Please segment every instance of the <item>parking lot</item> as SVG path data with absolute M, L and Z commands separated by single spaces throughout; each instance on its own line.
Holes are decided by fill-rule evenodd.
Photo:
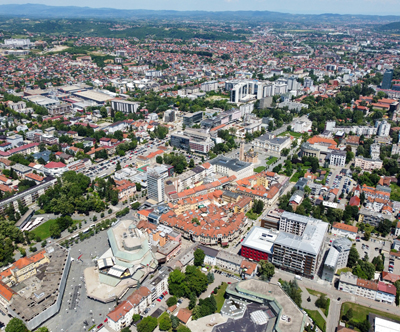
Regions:
M 74 260 L 71 265 L 60 311 L 58 314 L 48 320 L 44 325 L 52 332 L 68 332 L 85 331 L 96 323 L 96 326 L 103 323 L 106 315 L 114 306 L 114 302 L 106 304 L 89 299 L 86 294 L 83 273 L 84 269 L 90 266 L 94 266 L 93 257 L 102 255 L 109 247 L 106 231 L 103 231 L 92 237 L 87 239 L 82 242 L 75 244 L 70 248 L 71 256 Z M 81 260 L 76 260 L 80 255 L 82 255 Z

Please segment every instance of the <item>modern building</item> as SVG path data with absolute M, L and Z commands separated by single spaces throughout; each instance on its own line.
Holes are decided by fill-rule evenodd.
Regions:
M 84 274 L 86 291 L 88 297 L 101 302 L 106 303 L 114 301 L 121 298 L 130 288 L 138 287 L 143 281 L 149 273 L 154 271 L 158 265 L 157 259 L 151 249 L 148 234 L 136 228 L 132 220 L 124 220 L 117 223 L 107 231 L 107 235 L 110 246 L 100 258 L 96 262 L 96 266 L 89 267 L 84 270 Z M 151 301 L 151 293 L 149 290 L 150 299 Z
M 183 117 L 183 124 L 188 127 L 190 127 L 194 124 L 196 123 L 200 123 L 203 118 L 203 112 L 201 111 L 197 111 L 199 112 L 191 113 L 186 113 Z
M 336 150 L 334 150 L 329 154 L 329 158 L 330 166 L 335 166 L 344 167 L 346 162 L 346 151 Z
M 185 130 L 182 134 L 171 134 L 171 146 L 186 150 L 190 150 L 201 153 L 205 154 L 209 152 L 215 144 L 213 140 L 211 139 L 210 134 L 206 131 L 202 129 L 192 129 L 190 128 Z
M 164 122 L 175 122 L 176 118 L 176 114 L 175 110 L 170 109 L 166 111 L 165 110 L 164 117 Z
M 336 270 L 346 267 L 350 250 L 352 243 L 349 239 L 345 238 L 340 238 L 333 241 L 332 246 L 329 251 L 326 259 L 324 263 L 324 266 L 322 274 L 322 279 L 332 283 Z
M 147 176 L 147 177 L 148 199 L 153 200 L 157 203 L 162 203 L 165 199 L 165 192 L 164 177 L 158 173 L 158 172 L 153 169 L 148 169 Z
M 293 131 L 296 132 L 302 133 L 311 131 L 312 127 L 312 122 L 307 119 L 308 120 L 299 121 L 299 120 L 294 123 L 293 127 Z
M 274 251 L 272 263 L 282 269 L 288 270 L 294 273 L 311 278 L 316 274 L 322 257 L 325 237 L 329 224 L 320 220 L 284 211 L 281 217 L 279 228 L 280 232 L 275 241 L 274 246 Z
M 386 137 L 389 136 L 390 132 L 391 124 L 389 123 L 385 120 L 380 121 L 376 120 L 375 125 L 375 126 L 377 129 L 377 135 L 382 137 Z
M 213 169 L 216 174 L 229 177 L 235 175 L 237 180 L 253 175 L 254 171 L 252 163 L 249 163 L 235 159 L 228 158 L 221 155 L 209 161 Z
M 125 113 L 136 113 L 140 105 L 140 103 L 138 102 L 132 102 L 119 99 L 113 99 L 115 100 L 111 100 L 111 107 L 116 111 L 122 112 Z
M 240 307 L 233 302 L 232 308 L 225 306 L 226 310 L 221 310 L 221 314 L 226 315 L 230 319 L 225 323 L 216 325 L 212 331 L 215 332 L 221 332 L 238 331 L 238 327 L 242 330 L 256 332 L 303 332 L 306 324 L 306 316 L 303 312 L 289 297 L 278 284 L 254 279 L 251 279 L 228 285 L 226 292 L 227 301 L 239 301 L 245 304 L 246 307 L 242 314 L 237 315 L 235 309 Z
M 370 145 L 370 151 L 371 159 L 380 159 L 380 145 L 375 143 Z
M 273 249 L 274 243 L 280 231 L 265 228 L 261 227 L 254 226 L 243 241 L 241 245 L 241 256 L 255 261 L 266 260 L 272 260 Z
M 361 156 L 356 156 L 354 165 L 355 167 L 359 167 L 364 171 L 371 171 L 375 169 L 381 169 L 383 165 L 383 164 L 382 160 L 378 159 L 375 159 L 365 158 Z
M 384 74 L 383 76 L 382 85 L 381 83 L 381 88 L 386 90 L 390 90 L 392 86 L 392 81 L 394 72 L 393 69 L 387 69 Z

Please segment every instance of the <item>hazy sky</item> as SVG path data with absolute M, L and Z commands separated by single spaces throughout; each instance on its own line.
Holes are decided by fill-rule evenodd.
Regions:
M 400 0 L 286 0 L 282 1 L 272 0 L 150 0 L 146 1 L 130 0 L 121 0 L 117 1 L 103 0 L 9 0 L 0 0 L 0 4 L 14 4 L 35 3 L 56 6 L 77 6 L 100 7 L 127 9 L 160 9 L 183 10 L 206 10 L 210 11 L 233 10 L 265 10 L 292 13 L 308 13 L 312 14 L 319 13 L 360 14 L 400 15 Z

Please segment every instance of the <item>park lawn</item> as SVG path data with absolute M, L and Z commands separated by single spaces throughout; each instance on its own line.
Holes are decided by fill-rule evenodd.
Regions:
M 290 182 L 294 182 L 297 183 L 297 182 L 301 176 L 302 177 L 303 177 L 305 173 L 303 171 L 301 172 L 296 171 L 296 173 L 291 177 Z
M 255 213 L 251 210 L 249 210 L 246 214 L 247 217 L 253 220 L 257 220 L 257 219 L 261 214 L 262 213 L 258 214 Z
M 282 133 L 277 136 L 284 136 L 288 134 L 289 134 L 294 137 L 297 138 L 302 137 L 302 133 L 299 133 L 291 131 L 286 131 Z
M 266 164 L 269 165 L 273 164 L 274 162 L 278 160 L 278 157 L 272 157 L 272 158 L 268 160 Z
M 254 168 L 254 172 L 257 173 L 259 173 L 265 170 L 266 167 L 262 166 L 258 166 L 260 167 Z
M 217 312 L 219 313 L 224 303 L 225 299 L 224 297 L 226 289 L 228 285 L 226 282 L 223 282 L 220 289 L 218 291 L 216 295 L 214 295 L 216 301 L 217 307 Z
M 36 228 L 32 231 L 35 236 L 40 236 L 41 240 L 44 240 L 50 237 L 50 226 L 54 224 L 55 224 L 57 219 L 49 219 L 49 220 L 45 222 Z M 79 223 L 82 220 L 73 220 L 73 224 Z
M 372 313 L 383 317 L 399 321 L 400 320 L 400 316 L 395 315 L 384 311 L 380 311 L 375 309 L 360 305 L 355 303 L 350 302 L 346 302 L 342 304 L 340 317 L 342 317 L 351 307 L 353 311 L 353 316 L 352 320 L 356 322 L 362 322 L 367 319 L 368 314 Z
M 309 310 L 305 309 L 305 310 L 309 316 L 320 329 L 324 332 L 326 331 L 326 322 L 318 310 Z
M 344 267 L 344 268 L 337 270 L 336 274 L 340 275 L 339 276 L 343 273 L 350 272 L 352 271 L 352 269 L 348 267 Z
M 166 311 L 160 315 L 157 320 L 158 320 L 158 325 L 160 323 L 161 319 L 165 316 L 169 317 L 169 315 Z
M 392 200 L 399 201 L 400 199 L 400 186 L 394 183 L 391 183 L 390 186 L 391 190 L 390 199 Z

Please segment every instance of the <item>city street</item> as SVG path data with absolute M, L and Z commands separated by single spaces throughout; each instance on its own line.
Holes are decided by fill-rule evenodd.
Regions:
M 395 306 L 370 300 L 366 298 L 357 296 L 337 290 L 334 286 L 325 281 L 319 279 L 318 281 L 302 278 L 302 280 L 296 280 L 302 289 L 307 288 L 323 293 L 327 294 L 331 301 L 327 323 L 327 332 L 335 332 L 339 322 L 341 305 L 345 302 L 352 302 L 357 303 L 382 311 L 386 311 L 398 315 L 398 308 Z M 275 269 L 275 274 L 271 281 L 274 282 L 278 282 L 279 277 L 280 278 L 286 281 L 294 280 L 295 275 L 289 272 Z

